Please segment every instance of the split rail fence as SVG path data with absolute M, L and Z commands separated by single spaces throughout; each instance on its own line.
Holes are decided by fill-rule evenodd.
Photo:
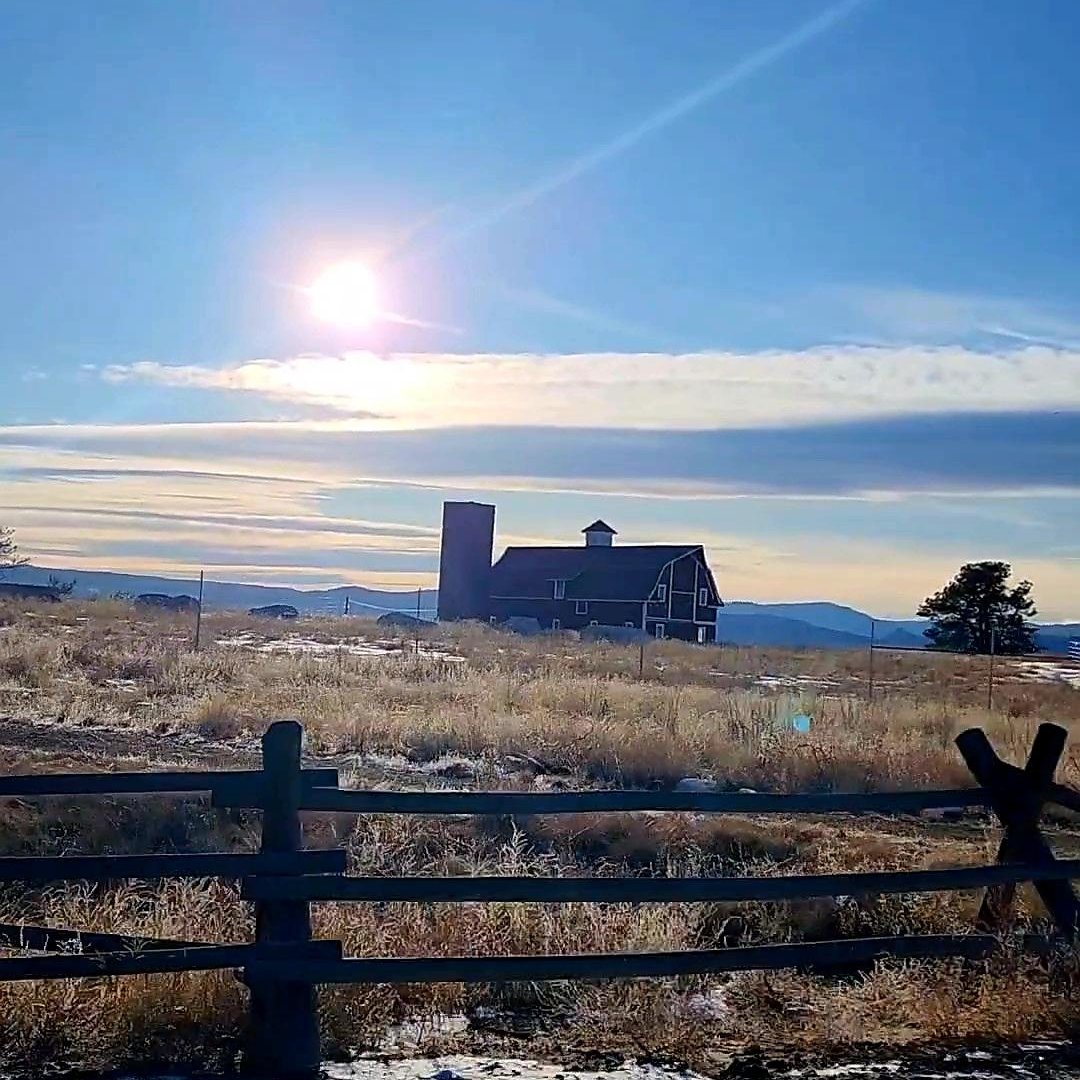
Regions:
M 1057 930 L 1042 943 L 1073 939 L 1080 925 L 1080 906 L 1070 881 L 1080 877 L 1080 860 L 1057 860 L 1039 827 L 1047 802 L 1080 812 L 1080 793 L 1053 781 L 1067 732 L 1054 724 L 1040 726 L 1023 768 L 1001 761 L 980 729 L 962 732 L 956 743 L 978 786 L 970 789 L 846 794 L 746 794 L 614 790 L 553 793 L 359 790 L 341 789 L 335 769 L 301 767 L 302 729 L 294 720 L 274 723 L 262 738 L 263 768 L 251 771 L 24 775 L 0 777 L 0 798 L 209 792 L 214 806 L 261 810 L 261 849 L 255 854 L 176 854 L 0 858 L 0 882 L 35 884 L 60 881 L 216 877 L 242 880 L 242 896 L 254 905 L 254 942 L 228 944 L 158 939 L 30 925 L 0 925 L 0 981 L 71 978 L 239 969 L 250 993 L 244 1071 L 251 1077 L 311 1077 L 320 1068 L 317 984 L 582 980 L 659 977 L 750 970 L 868 964 L 881 957 L 985 957 L 1000 946 L 1019 884 L 1032 881 Z M 758 878 L 446 877 L 347 877 L 344 850 L 304 850 L 301 814 L 307 811 L 363 814 L 526 815 L 651 811 L 741 814 L 905 814 L 959 807 L 990 807 L 1004 829 L 996 864 L 945 869 Z M 967 934 L 897 936 L 666 952 L 585 955 L 344 958 L 340 941 L 312 939 L 311 902 L 561 902 L 632 903 L 776 901 L 818 897 L 966 890 L 986 889 L 975 927 Z

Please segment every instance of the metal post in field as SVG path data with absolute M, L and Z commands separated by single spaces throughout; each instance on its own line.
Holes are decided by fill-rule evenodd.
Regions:
M 990 635 L 989 669 L 988 672 L 988 688 L 987 709 L 992 711 L 993 707 L 994 677 L 994 668 L 996 645 L 996 633 L 994 628 L 991 628 Z
M 868 658 L 868 703 L 872 705 L 874 696 L 874 656 L 876 625 L 876 621 L 871 618 Z
M 205 570 L 200 570 L 194 638 L 193 646 L 195 650 L 199 649 L 201 636 L 201 626 Z
M 421 604 L 422 590 L 418 585 L 416 603 L 416 607 L 415 648 L 415 654 L 419 657 L 420 649 L 420 632 Z
M 645 647 L 643 639 L 639 644 L 639 680 L 643 680 L 644 669 Z
M 253 1080 L 311 1080 L 319 1074 L 320 1039 L 316 991 L 311 983 L 249 977 L 250 1013 L 242 1073 Z M 273 723 L 262 738 L 264 780 L 261 853 L 302 851 L 302 831 L 299 809 L 302 793 L 301 755 L 302 731 L 300 723 L 290 720 Z M 256 901 L 256 941 L 262 958 L 271 960 L 276 949 L 287 955 L 301 951 L 311 940 L 310 904 L 305 900 Z

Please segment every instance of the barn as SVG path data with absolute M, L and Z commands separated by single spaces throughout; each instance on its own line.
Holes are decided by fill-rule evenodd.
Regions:
M 443 555 L 440 578 L 440 618 L 487 618 L 495 624 L 533 619 L 544 630 L 614 627 L 637 630 L 658 638 L 667 637 L 702 643 L 715 641 L 717 608 L 723 603 L 700 544 L 616 545 L 616 531 L 604 521 L 595 521 L 582 530 L 585 543 L 569 546 L 509 546 L 483 576 L 463 558 L 478 547 L 490 553 L 495 508 L 478 504 L 457 504 L 449 515 L 444 511 Z M 467 609 L 456 601 L 466 590 L 470 597 Z M 452 585 L 448 578 L 457 568 L 463 572 Z M 462 558 L 454 558 L 460 542 Z M 477 546 L 477 531 L 484 535 Z M 455 526 L 466 525 L 459 535 Z M 455 525 L 447 535 L 448 521 Z

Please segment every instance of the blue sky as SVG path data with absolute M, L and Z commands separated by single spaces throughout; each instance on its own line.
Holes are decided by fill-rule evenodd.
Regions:
M 216 577 L 320 583 L 347 580 L 404 587 L 434 578 L 440 500 L 462 494 L 498 502 L 501 540 L 576 540 L 578 528 L 600 514 L 627 540 L 703 540 L 730 599 L 841 599 L 883 614 L 907 614 L 965 558 L 1003 557 L 1032 580 L 1045 615 L 1080 617 L 1080 263 L 1076 263 L 1080 8 L 1069 0 L 723 0 L 597 0 L 591 4 L 238 2 L 42 4 L 10 3 L 0 44 L 0 222 L 6 253 L 0 265 L 0 499 L 27 552 L 44 564 L 186 572 L 205 564 Z M 375 270 L 385 317 L 352 329 L 316 320 L 305 289 L 327 265 L 360 258 Z

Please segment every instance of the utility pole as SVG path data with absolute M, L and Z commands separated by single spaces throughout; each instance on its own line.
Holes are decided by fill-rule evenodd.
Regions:
M 421 602 L 422 590 L 418 585 L 416 602 L 415 653 L 419 657 L 420 649 L 420 627 L 419 625 L 421 617 Z
M 194 641 L 194 649 L 198 650 L 200 646 L 201 632 L 201 626 L 205 570 L 200 570 L 199 580 Z

